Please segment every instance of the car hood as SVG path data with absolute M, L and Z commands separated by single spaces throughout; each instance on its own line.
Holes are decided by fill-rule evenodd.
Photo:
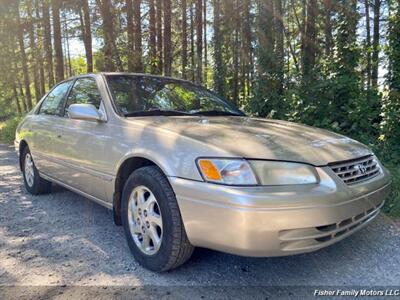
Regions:
M 351 159 L 371 154 L 370 150 L 364 145 L 347 137 L 322 129 L 285 121 L 243 117 L 196 117 L 186 116 L 172 117 L 156 116 L 158 117 L 130 118 L 132 120 L 144 122 L 144 126 L 157 130 L 165 130 L 205 144 L 219 149 L 236 157 L 242 157 L 252 159 L 265 159 L 303 162 L 319 166 L 325 165 L 329 163 Z M 185 147 L 185 145 L 177 145 L 177 147 Z

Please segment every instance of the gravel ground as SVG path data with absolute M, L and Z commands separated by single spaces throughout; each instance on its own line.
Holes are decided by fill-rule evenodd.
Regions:
M 303 295 L 311 297 L 316 286 L 364 287 L 373 286 L 400 286 L 400 231 L 386 216 L 380 216 L 371 224 L 347 239 L 332 246 L 313 253 L 281 258 L 245 258 L 197 248 L 191 260 L 179 269 L 167 273 L 159 274 L 148 271 L 139 266 L 132 257 L 125 241 L 122 228 L 113 225 L 111 211 L 60 187 L 53 187 L 53 193 L 42 196 L 29 196 L 23 187 L 16 154 L 10 146 L 0 145 L 0 298 L 85 298 L 100 293 L 104 298 L 125 296 L 129 297 L 161 299 L 186 298 L 191 297 L 195 299 L 210 298 L 252 297 L 265 299 L 273 295 L 288 297 Z

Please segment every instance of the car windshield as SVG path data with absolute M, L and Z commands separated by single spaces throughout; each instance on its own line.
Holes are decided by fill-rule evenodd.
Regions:
M 107 81 L 114 101 L 119 111 L 125 116 L 168 115 L 199 115 L 218 116 L 222 115 L 233 116 L 243 116 L 244 114 L 232 105 L 206 89 L 188 82 L 166 78 L 148 76 L 132 75 L 107 75 Z

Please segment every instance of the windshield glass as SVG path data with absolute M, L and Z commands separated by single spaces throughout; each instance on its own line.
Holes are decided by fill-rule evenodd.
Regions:
M 120 112 L 126 116 L 155 115 L 159 114 L 178 115 L 187 115 L 191 114 L 206 115 L 238 115 L 243 116 L 243 113 L 233 106 L 206 89 L 187 82 L 173 79 L 147 76 L 133 75 L 107 75 L 108 85 L 115 103 Z

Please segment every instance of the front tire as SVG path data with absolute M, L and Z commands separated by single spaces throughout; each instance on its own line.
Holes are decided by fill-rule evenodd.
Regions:
M 23 175 L 24 183 L 26 189 L 30 194 L 37 195 L 51 192 L 51 182 L 46 180 L 41 177 L 35 165 L 32 157 L 28 147 L 25 147 L 22 152 L 21 162 Z
M 142 266 L 153 271 L 160 272 L 166 271 L 177 267 L 186 262 L 191 256 L 194 248 L 188 240 L 181 217 L 175 195 L 167 179 L 161 171 L 155 166 L 147 166 L 134 171 L 126 181 L 122 195 L 122 222 L 129 247 L 134 257 Z

